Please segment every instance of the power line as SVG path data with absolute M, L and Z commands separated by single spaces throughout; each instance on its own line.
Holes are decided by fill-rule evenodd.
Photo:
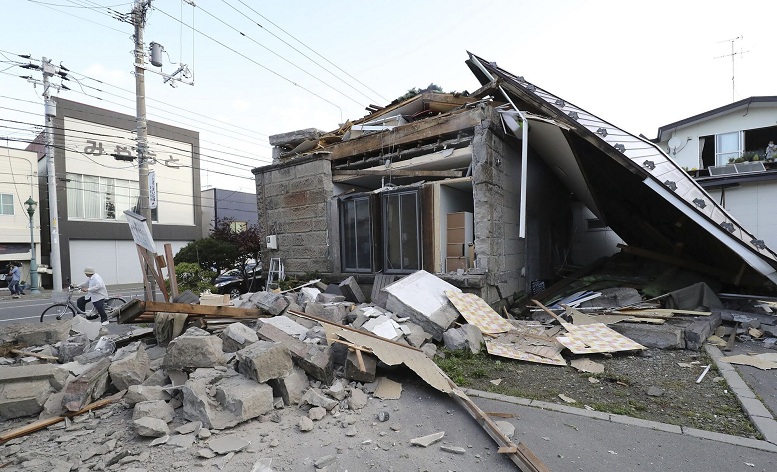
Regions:
M 330 64 L 366 88 L 380 97 L 386 102 L 390 101 L 384 97 L 379 93 L 360 81 L 356 78 L 323 56 L 279 26 L 241 0 L 237 0 L 242 4 L 277 28 L 281 31 Z M 271 34 L 268 30 L 258 23 L 255 24 Z
M 167 13 L 157 7 L 152 7 L 156 10 L 189 28 L 208 39 L 216 43 L 265 70 L 314 96 L 331 105 L 337 108 L 342 112 L 339 106 L 307 88 L 298 84 L 292 80 L 254 60 L 222 42 L 217 40 L 211 36 L 189 25 Z
M 49 5 L 43 4 L 39 2 L 31 0 L 28 0 L 30 3 L 37 4 L 45 8 L 47 8 L 82 20 L 120 33 L 126 36 L 127 32 L 126 31 L 122 31 L 116 28 L 111 27 L 98 22 L 93 21 L 82 17 L 54 7 Z

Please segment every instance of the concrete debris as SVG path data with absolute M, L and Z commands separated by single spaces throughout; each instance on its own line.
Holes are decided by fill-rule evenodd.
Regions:
M 298 423 L 298 427 L 301 432 L 308 432 L 313 430 L 315 426 L 314 425 L 313 420 L 306 416 L 305 417 L 301 417 Z
M 328 346 L 322 347 L 305 343 L 285 333 L 274 326 L 264 323 L 258 330 L 260 338 L 282 344 L 288 348 L 294 362 L 310 376 L 324 383 L 331 383 L 334 377 L 334 368 L 333 363 L 332 348 Z
M 388 294 L 386 308 L 390 311 L 404 317 L 408 317 L 415 323 L 419 325 L 436 340 L 441 341 L 443 332 L 448 329 L 459 316 L 458 312 L 445 295 L 446 291 L 460 292 L 460 289 L 425 271 L 420 270 L 387 286 L 381 290 Z
M 311 420 L 315 421 L 319 421 L 325 417 L 327 412 L 325 408 L 319 407 L 312 407 L 308 412 L 308 416 Z
M 443 438 L 446 433 L 443 431 L 412 439 L 410 444 L 415 445 L 422 447 L 427 447 L 437 442 Z
M 132 385 L 139 385 L 150 375 L 149 360 L 144 348 L 137 343 L 134 347 L 134 352 L 130 351 L 120 351 L 116 353 L 113 361 L 108 369 L 113 385 L 119 390 L 123 390 Z
M 157 438 L 167 436 L 169 433 L 169 429 L 167 423 L 160 419 L 145 416 L 133 420 L 132 423 L 133 428 L 138 435 L 146 437 L 153 437 Z
M 198 421 L 192 421 L 180 426 L 175 429 L 175 432 L 179 434 L 198 434 L 202 427 L 202 422 Z
M 322 393 L 320 389 L 311 388 L 304 394 L 299 403 L 300 408 L 306 405 L 310 405 L 313 407 L 321 407 L 328 411 L 333 409 L 340 403 L 337 401 L 327 397 Z
M 331 465 L 335 463 L 337 459 L 337 455 L 327 455 L 317 459 L 314 463 L 315 469 L 324 469 Z
M 126 403 L 131 406 L 141 402 L 154 401 L 169 401 L 171 398 L 169 393 L 165 388 L 158 386 L 134 385 L 128 387 L 127 392 L 123 398 Z
M 355 351 L 350 351 L 347 356 L 345 366 L 345 378 L 359 382 L 372 382 L 376 379 L 377 362 L 377 358 L 371 355 L 365 353 L 361 353 L 362 363 L 359 362 L 359 358 Z
M 289 305 L 289 302 L 283 295 L 271 292 L 263 291 L 255 293 L 249 297 L 249 301 L 255 305 L 255 306 L 271 315 L 276 316 L 282 314 Z
M 309 328 L 297 323 L 287 316 L 276 316 L 262 320 L 263 324 L 268 324 L 277 328 L 287 334 L 301 340 L 304 340 Z
M 355 388 L 351 390 L 350 398 L 349 396 L 348 401 L 348 405 L 351 410 L 359 410 L 363 409 L 366 405 L 368 400 L 368 396 L 361 389 Z
M 512 438 L 515 433 L 515 427 L 512 423 L 505 421 L 499 420 L 501 421 L 495 421 L 495 423 L 502 433 L 508 438 Z
M 449 452 L 455 454 L 464 454 L 466 453 L 466 449 L 461 447 L 443 445 L 439 447 L 442 451 Z
M 59 362 L 64 364 L 73 361 L 78 356 L 84 353 L 90 345 L 90 339 L 86 334 L 81 333 L 69 337 L 65 340 L 59 343 L 59 350 L 58 354 Z
M 298 404 L 306 390 L 309 388 L 309 379 L 303 370 L 296 366 L 293 366 L 292 371 L 286 376 L 280 378 L 268 380 L 268 384 L 272 387 L 274 396 L 282 398 L 284 404 L 288 406 Z M 332 396 L 329 391 L 326 392 Z
M 223 343 L 219 337 L 210 335 L 207 331 L 196 328 L 189 328 L 186 332 L 171 341 L 166 352 L 163 365 L 165 369 L 181 371 L 225 365 L 226 363 L 222 347 Z
M 350 276 L 340 283 L 339 287 L 345 298 L 345 300 L 356 303 L 364 303 L 366 299 L 359 285 L 354 277 Z
M 225 352 L 235 352 L 240 350 L 257 341 L 258 341 L 258 336 L 255 330 L 252 329 L 242 323 L 233 323 L 228 325 L 221 334 L 222 344 L 222 350 Z
M 155 401 L 148 401 L 136 403 L 134 407 L 132 418 L 137 419 L 145 417 L 149 417 L 158 419 L 168 423 L 172 422 L 174 415 L 174 410 L 170 404 L 162 400 L 157 400 Z
M 231 452 L 238 452 L 244 449 L 250 445 L 250 441 L 245 440 L 234 435 L 230 435 L 226 436 L 223 436 L 209 440 L 207 444 L 212 451 L 219 455 L 225 455 Z
M 287 376 L 291 373 L 293 365 L 291 355 L 288 348 L 279 342 L 258 341 L 237 352 L 238 367 L 238 371 L 249 378 L 253 379 L 259 383 L 264 383 L 271 379 L 277 379 Z
M 103 358 L 92 365 L 74 380 L 67 385 L 62 401 L 63 408 L 67 411 L 78 411 L 91 401 L 100 398 L 105 391 L 107 384 L 110 361 L 108 358 Z

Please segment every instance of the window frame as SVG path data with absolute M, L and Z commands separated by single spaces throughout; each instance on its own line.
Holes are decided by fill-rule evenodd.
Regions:
M 14 195 L 11 193 L 0 193 L 0 215 L 7 216 L 15 216 L 15 206 Z M 10 202 L 3 202 L 4 197 L 10 197 Z M 7 213 L 3 208 L 10 208 L 10 213 Z
M 729 164 L 729 159 L 733 158 L 735 159 L 741 157 L 745 148 L 744 141 L 744 132 L 740 130 L 731 132 L 715 134 L 714 136 L 715 142 L 715 162 L 716 166 L 721 166 Z M 728 150 L 722 151 L 720 143 L 722 138 L 735 134 L 737 138 L 737 150 Z
M 341 199 L 338 204 L 340 231 L 340 255 L 341 271 L 349 273 L 371 273 L 374 269 L 374 240 L 373 225 L 374 217 L 372 209 L 371 199 L 369 195 L 364 195 Z M 369 244 L 368 267 L 359 267 L 359 233 L 366 229 L 358 226 L 359 219 L 359 215 L 357 211 L 357 202 L 366 202 L 367 220 L 366 228 Z M 350 243 L 346 239 L 346 208 L 347 205 L 352 205 L 355 216 L 353 220 L 355 239 L 354 237 L 355 247 L 351 248 L 345 247 Z M 346 254 L 352 252 L 354 256 L 353 260 L 356 261 L 356 267 L 348 267 L 346 263 Z
M 419 190 L 402 190 L 400 191 L 394 191 L 381 194 L 381 201 L 382 243 L 383 255 L 382 260 L 383 272 L 387 274 L 409 274 L 414 272 L 423 268 L 423 250 L 422 231 L 421 206 L 421 196 Z M 413 195 L 415 202 L 414 206 L 416 218 L 415 232 L 416 250 L 417 257 L 414 264 L 404 265 L 405 243 L 400 237 L 400 245 L 399 252 L 403 256 L 399 268 L 393 267 L 390 268 L 389 233 L 389 225 L 388 221 L 389 213 L 387 206 L 390 198 L 406 196 L 404 195 Z M 403 201 L 400 197 L 399 201 L 399 212 L 400 234 L 402 234 L 403 210 Z

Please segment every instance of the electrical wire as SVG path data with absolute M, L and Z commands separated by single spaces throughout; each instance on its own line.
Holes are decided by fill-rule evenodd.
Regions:
M 31 3 L 36 4 L 41 6 L 64 14 L 70 16 L 83 20 L 88 22 L 102 27 L 108 29 L 121 33 L 121 34 L 126 36 L 127 32 L 102 24 L 68 12 L 36 1 L 30 0 L 26 0 Z

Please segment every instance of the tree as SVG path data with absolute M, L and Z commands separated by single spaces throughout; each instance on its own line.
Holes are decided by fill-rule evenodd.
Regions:
M 428 92 L 434 92 L 443 93 L 443 89 L 439 86 L 431 82 L 425 89 L 413 88 L 409 89 L 406 93 L 394 100 L 391 104 L 401 103 L 402 102 L 417 95 Z
M 232 259 L 232 266 L 242 271 L 244 279 L 253 281 L 253 277 L 248 278 L 251 274 L 246 273 L 246 265 L 252 262 L 259 264 L 261 256 L 261 246 L 263 239 L 260 233 L 259 227 L 255 225 L 249 225 L 241 231 L 234 231 L 234 218 L 218 218 L 215 223 L 214 227 L 211 231 L 211 237 L 217 240 L 229 243 L 234 246 L 237 250 L 236 256 Z
M 220 240 L 212 236 L 210 236 L 192 242 L 182 248 L 175 256 L 174 261 L 176 265 L 183 263 L 191 263 L 196 264 L 205 271 L 213 271 L 217 274 L 226 269 L 234 266 L 234 262 L 238 257 L 238 248 L 233 244 L 229 242 Z

